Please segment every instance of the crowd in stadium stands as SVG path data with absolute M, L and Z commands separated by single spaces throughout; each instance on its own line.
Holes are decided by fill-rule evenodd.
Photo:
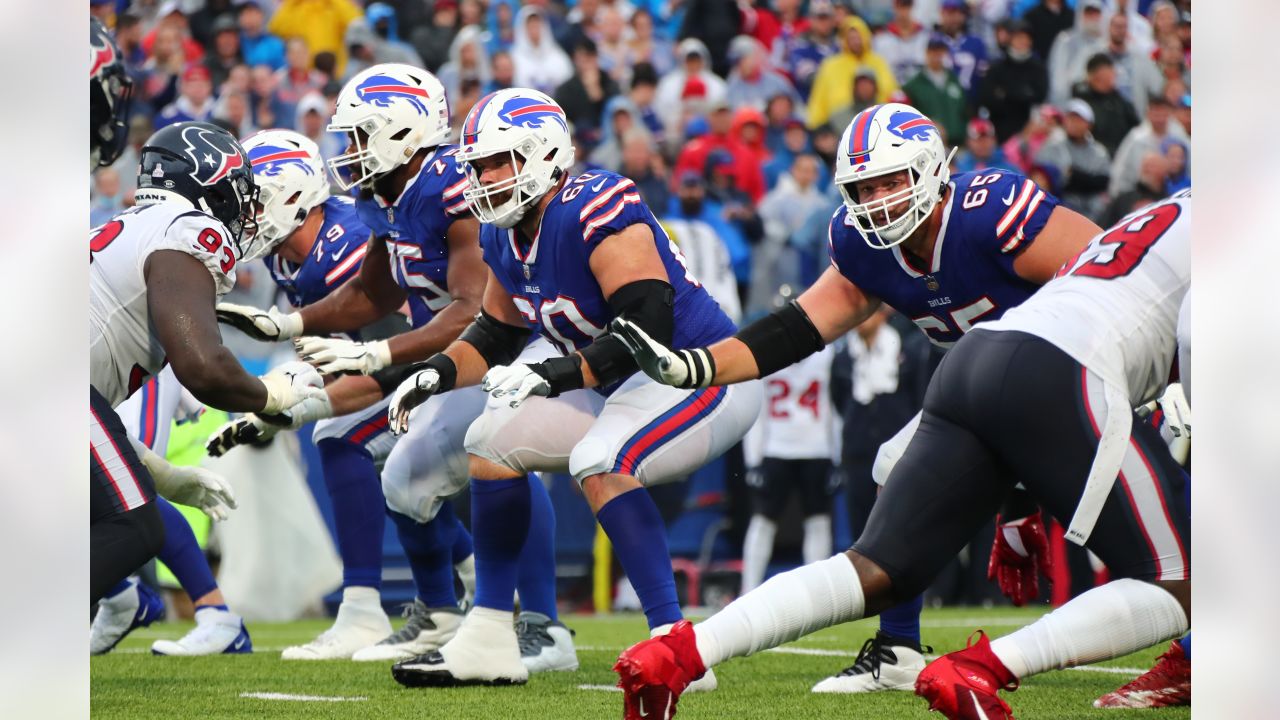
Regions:
M 92 222 L 99 223 L 131 202 L 138 148 L 154 129 L 181 120 L 212 120 L 241 137 L 270 126 L 292 128 L 315 140 L 327 157 L 340 152 L 346 140 L 325 130 L 343 81 L 372 64 L 401 61 L 436 73 L 447 91 L 455 128 L 485 93 L 512 86 L 537 88 L 554 96 L 571 119 L 580 168 L 603 167 L 634 179 L 645 202 L 687 243 L 722 241 L 746 319 L 765 311 L 782 282 L 806 287 L 826 265 L 827 222 L 841 199 L 830 181 L 841 134 L 858 112 L 878 102 L 907 101 L 935 121 L 956 153 L 952 172 L 1005 166 L 1021 172 L 1103 227 L 1134 209 L 1190 185 L 1190 0 L 569 0 L 391 0 L 363 3 L 347 0 L 91 0 L 92 12 L 114 30 L 135 82 L 129 151 L 93 178 Z

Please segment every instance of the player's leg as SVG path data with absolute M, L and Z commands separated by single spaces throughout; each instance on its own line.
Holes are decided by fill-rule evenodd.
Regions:
M 475 604 L 452 639 L 437 651 L 395 664 L 392 675 L 400 683 L 412 686 L 442 686 L 476 684 L 500 685 L 525 683 L 529 673 L 512 620 L 514 596 L 522 565 L 530 562 L 554 569 L 554 546 L 531 534 L 546 526 L 532 521 L 536 507 L 549 512 L 549 501 L 544 507 L 539 496 L 546 491 L 540 480 L 529 475 L 535 471 L 565 472 L 568 468 L 570 452 L 594 421 L 602 402 L 601 396 L 586 390 L 571 392 L 553 399 L 532 396 L 515 409 L 502 400 L 490 398 L 483 413 L 468 428 L 465 444 L 469 454 L 472 513 L 472 533 L 477 578 Z
M 91 602 L 97 601 L 158 552 L 163 543 L 164 527 L 154 503 L 155 491 L 151 478 L 134 451 L 120 419 L 107 401 L 92 386 L 90 391 L 91 545 L 90 567 L 91 581 Z
M 920 618 L 923 607 L 923 593 L 914 597 L 883 611 L 879 618 L 879 631 L 863 643 L 852 665 L 816 683 L 811 691 L 823 693 L 856 693 L 889 690 L 913 690 L 918 673 L 925 667 L 924 654 L 932 649 L 921 643 Z M 871 477 L 877 489 L 883 486 L 902 456 L 920 424 L 921 414 L 917 413 L 906 425 L 880 447 L 871 469 Z M 874 506 L 875 496 L 863 492 L 863 498 Z M 857 527 L 854 534 L 855 539 L 861 534 L 862 527 Z
M 1011 484 L 987 449 L 967 429 L 944 419 L 926 414 L 919 430 L 874 509 L 865 532 L 852 550 L 774 577 L 695 627 L 681 622 L 670 635 L 631 647 L 616 664 L 626 695 L 628 717 L 638 717 L 656 702 L 672 704 L 689 679 L 719 662 L 772 648 L 828 626 L 872 615 L 918 593 L 963 546 L 982 523 L 992 516 Z M 664 674 L 661 667 L 676 667 L 678 672 Z
M 1189 573 L 1187 509 L 1183 500 L 1182 474 L 1152 428 L 1136 421 L 1120 465 L 1120 476 L 1107 495 L 1087 544 L 1119 579 L 1085 593 L 1025 628 L 988 644 L 984 636 L 971 648 L 939 658 L 922 672 L 917 689 L 949 717 L 969 717 L 954 708 L 966 698 L 989 693 L 987 687 L 977 688 L 965 678 L 985 674 L 990 687 L 1014 688 L 1019 680 L 1045 670 L 1089 663 L 1133 652 L 1183 633 L 1188 626 Z M 1103 381 L 1047 342 L 1018 333 L 982 333 L 1002 337 L 994 344 L 1006 347 L 1016 361 L 1008 363 L 1003 386 L 991 396 L 982 436 L 1023 484 L 1065 526 L 1075 514 L 1098 447 L 1100 430 L 1107 427 L 1108 406 Z M 1131 413 L 1123 404 L 1112 412 Z
M 764 457 L 759 468 L 749 474 L 748 483 L 753 511 L 743 542 L 743 565 L 741 594 L 745 594 L 759 585 L 763 580 L 772 555 L 778 519 L 790 494 L 789 490 L 795 478 L 796 461 Z
M 382 491 L 415 580 L 416 596 L 404 625 L 375 644 L 354 653 L 353 659 L 361 661 L 404 660 L 436 649 L 453 637 L 463 617 L 455 593 L 453 573 L 453 549 L 459 524 L 449 498 L 464 489 L 468 480 L 467 463 L 463 442 L 468 425 L 482 412 L 486 396 L 477 388 L 466 388 L 432 398 L 413 412 L 408 433 L 392 448 L 381 474 Z
M 381 605 L 382 541 L 385 525 L 385 506 L 372 443 L 388 436 L 385 404 L 380 404 L 359 412 L 318 422 L 313 433 L 333 511 L 338 550 L 343 563 L 343 596 L 333 625 L 309 643 L 284 649 L 281 658 L 291 660 L 347 659 L 360 649 L 373 645 L 391 633 L 390 621 Z
M 455 521 L 454 544 L 452 548 L 452 561 L 455 572 L 463 588 L 463 595 L 459 600 L 459 606 L 465 611 L 471 607 L 474 601 L 476 578 L 475 572 L 473 539 L 469 530 L 455 512 Z

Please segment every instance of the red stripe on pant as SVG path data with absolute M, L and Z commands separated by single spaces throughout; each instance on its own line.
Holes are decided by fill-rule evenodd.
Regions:
M 634 474 L 637 458 L 643 454 L 646 449 L 663 439 L 663 436 L 670 433 L 706 408 L 720 393 L 724 392 L 723 387 L 714 387 L 701 395 L 688 406 L 660 425 L 654 428 L 634 444 L 618 465 L 621 474 L 630 475 Z

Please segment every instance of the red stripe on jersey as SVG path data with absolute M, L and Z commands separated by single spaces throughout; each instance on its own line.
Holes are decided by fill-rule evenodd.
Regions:
M 629 188 L 634 187 L 634 183 L 629 180 L 625 179 L 596 198 L 586 205 L 580 214 L 580 221 L 586 221 L 591 214 L 619 192 Z
M 619 215 L 627 204 L 637 204 L 641 201 L 639 195 L 635 193 L 626 193 L 623 197 L 618 200 L 616 204 L 604 213 L 598 216 L 584 227 L 583 238 L 584 242 L 589 242 L 593 234 L 602 226 L 611 221 Z
M 996 232 L 996 237 L 1003 237 L 1007 230 L 1012 226 L 1018 215 L 1024 208 L 1035 187 L 1034 183 L 1030 180 L 1026 180 L 1016 201 L 1006 212 L 997 225 Z
M 367 243 L 360 247 L 339 264 L 332 269 L 325 277 L 326 285 L 332 285 L 351 269 L 354 265 L 358 264 L 365 255 L 367 251 Z

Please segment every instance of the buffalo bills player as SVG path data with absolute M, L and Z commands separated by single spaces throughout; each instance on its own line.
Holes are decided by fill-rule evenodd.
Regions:
M 426 358 L 454 340 L 478 309 L 486 275 L 477 240 L 478 226 L 463 196 L 465 178 L 447 141 L 450 135 L 448 106 L 441 83 L 427 71 L 404 65 L 384 64 L 371 67 L 354 76 L 341 91 L 330 130 L 344 133 L 351 143 L 346 153 L 328 161 L 343 188 L 359 188 L 355 211 L 370 237 L 358 275 L 318 301 L 290 314 L 223 305 L 221 318 L 268 340 L 355 330 L 392 313 L 408 301 L 414 329 L 384 340 L 357 341 L 314 337 L 302 338 L 299 351 L 325 374 L 350 373 L 373 375 L 381 394 L 390 393 L 404 373 L 396 365 Z M 463 443 L 465 428 L 484 406 L 484 394 L 475 391 L 442 398 L 419 412 L 418 429 L 391 448 L 381 474 L 381 489 L 406 549 L 420 559 L 414 564 L 419 596 L 406 631 L 374 638 L 343 618 L 342 609 L 332 632 L 291 655 L 379 660 L 402 659 L 433 649 L 451 637 L 461 620 L 453 590 L 452 549 L 460 526 L 447 499 L 464 487 L 467 480 Z M 543 567 L 521 592 L 525 607 L 548 619 L 539 629 L 555 621 L 554 566 Z M 376 594 L 360 589 L 343 594 L 352 619 L 381 614 Z M 561 664 L 577 664 L 568 630 L 555 646 Z M 365 483 L 368 504 L 374 504 L 378 485 Z M 536 664 L 545 645 L 531 646 L 530 662 Z M 385 413 L 369 420 L 380 432 L 386 425 Z M 549 525 L 538 537 L 549 547 L 553 539 Z
M 143 445 L 131 441 L 114 409 L 167 363 L 181 384 L 204 403 L 226 410 L 280 413 L 307 398 L 322 394 L 320 376 L 306 363 L 290 363 L 259 378 L 248 375 L 221 341 L 214 309 L 217 300 L 233 286 L 235 265 L 261 256 L 272 246 L 254 233 L 253 208 L 257 193 L 244 150 L 226 130 L 204 123 L 177 123 L 157 132 L 142 146 L 135 206 L 92 231 L 90 239 L 91 465 L 91 594 L 95 600 L 160 550 L 164 530 L 153 500 L 156 490 L 169 499 L 219 514 L 235 504 L 225 480 L 199 468 L 175 468 Z
M 467 167 L 466 199 L 482 222 L 481 243 L 489 270 L 483 305 L 474 323 L 447 350 L 432 357 L 394 392 L 390 408 L 393 432 L 413 431 L 412 408 L 448 391 L 480 384 L 491 395 L 484 413 L 467 431 L 477 565 L 477 601 L 453 640 L 436 652 L 395 665 L 393 675 L 406 685 L 519 684 L 527 680 L 515 634 L 511 630 L 512 595 L 530 533 L 550 510 L 530 495 L 528 478 L 531 471 L 572 472 L 639 595 L 653 635 L 665 633 L 681 617 L 662 520 L 644 486 L 684 477 L 740 440 L 756 417 L 763 396 L 758 383 L 688 392 L 665 387 L 640 374 L 624 346 L 605 332 L 608 321 L 622 315 L 678 347 L 708 343 L 731 335 L 735 325 L 685 268 L 682 257 L 640 197 L 633 181 L 606 171 L 570 177 L 575 155 L 563 109 L 542 92 L 510 88 L 483 97 L 465 118 L 458 157 Z M 534 362 L 516 359 L 535 329 L 556 348 Z
M 717 383 L 762 376 L 798 361 L 862 323 L 883 301 L 913 320 L 932 342 L 947 348 L 979 321 L 991 319 L 1024 301 L 1097 232 L 1097 227 L 1015 172 L 1000 169 L 949 177 L 948 158 L 935 125 L 910 106 L 893 103 L 871 107 L 854 118 L 842 137 L 835 178 L 845 203 L 834 214 L 828 230 L 832 265 L 799 299 L 706 352 L 714 358 Z M 919 597 L 884 614 L 880 632 L 866 644 L 853 666 L 814 687 L 817 692 L 862 692 L 887 689 L 910 689 L 924 664 L 919 632 Z M 1037 553 L 1003 552 L 1005 533 L 996 535 L 1002 591 L 1015 596 L 1034 594 L 1022 586 L 1034 582 Z M 1040 518 L 1034 514 L 1010 528 L 1028 548 L 1042 547 Z M 888 451 L 910 440 L 916 420 L 886 445 Z M 892 466 L 892 457 L 877 460 L 881 473 Z M 697 367 L 698 381 L 709 382 L 706 367 Z

